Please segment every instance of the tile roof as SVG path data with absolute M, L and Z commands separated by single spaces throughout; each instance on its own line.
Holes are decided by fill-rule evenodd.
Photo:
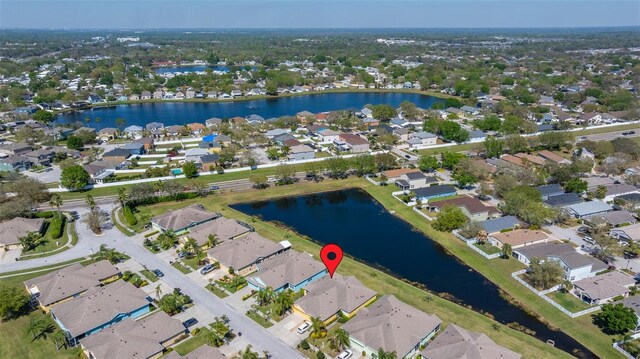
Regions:
M 382 297 L 368 307 L 361 309 L 356 316 L 343 325 L 343 329 L 360 342 L 375 350 L 380 347 L 387 352 L 396 352 L 401 359 L 406 355 L 421 341 L 437 328 L 442 322 L 436 315 L 428 314 L 400 301 L 395 297 L 390 295 Z
M 146 293 L 137 288 L 130 283 L 120 280 L 103 287 L 95 287 L 90 289 L 81 296 L 58 304 L 50 310 L 67 329 L 74 338 L 78 336 L 111 321 L 117 316 L 123 313 L 128 313 L 149 304 Z
M 472 332 L 457 326 L 451 323 L 447 328 L 428 344 L 422 352 L 422 357 L 431 359 L 520 359 L 521 355 L 501 346 L 498 345 L 486 335 L 482 333 Z
M 166 349 L 160 344 L 186 331 L 186 329 L 180 321 L 170 317 L 163 310 L 158 312 L 142 318 L 136 321 L 128 318 L 122 321 L 93 335 L 87 337 L 81 340 L 82 346 L 93 354 L 95 358 L 150 358 Z
M 509 244 L 513 246 L 526 244 L 527 243 L 543 241 L 548 239 L 548 236 L 545 232 L 538 230 L 520 229 L 516 229 L 508 232 L 500 233 L 496 233 L 492 235 L 492 237 L 504 244 Z
M 284 243 L 278 243 L 265 238 L 254 232 L 245 236 L 231 240 L 226 241 L 208 250 L 208 256 L 219 262 L 226 267 L 232 267 L 237 270 L 242 269 L 273 255 L 288 248 Z
M 28 287 L 32 293 L 40 292 L 39 302 L 45 306 L 81 293 L 93 287 L 101 286 L 101 281 L 118 275 L 121 272 L 107 260 L 103 260 L 83 267 L 79 262 L 66 267 L 26 281 L 23 283 Z
M 399 177 L 404 174 L 420 172 L 420 170 L 416 168 L 413 169 L 409 168 L 402 168 L 398 169 L 388 170 L 383 172 L 387 177 L 387 178 L 391 179 Z
M 359 280 L 352 276 L 345 277 L 339 274 L 335 274 L 332 278 L 326 276 L 312 283 L 305 287 L 307 294 L 295 303 L 312 317 L 317 317 L 324 321 L 328 319 L 339 311 L 350 313 L 374 297 L 377 293 L 363 285 Z

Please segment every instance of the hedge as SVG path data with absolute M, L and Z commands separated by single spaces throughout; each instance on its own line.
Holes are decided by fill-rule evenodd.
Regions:
M 49 227 L 49 233 L 51 238 L 53 239 L 57 239 L 61 237 L 63 232 L 63 229 L 65 218 L 64 216 L 54 216 L 51 221 Z
M 123 210 L 124 216 L 128 224 L 132 226 L 137 224 L 137 220 L 135 216 L 132 211 L 130 206 L 124 206 Z
M 51 211 L 44 211 L 40 212 L 36 212 L 35 215 L 36 218 L 51 218 L 53 217 L 55 212 Z

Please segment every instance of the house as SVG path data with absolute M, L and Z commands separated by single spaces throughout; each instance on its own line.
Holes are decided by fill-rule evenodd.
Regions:
M 582 254 L 578 253 L 571 244 L 554 241 L 546 243 L 541 243 L 519 248 L 513 251 L 513 256 L 526 265 L 530 265 L 533 259 L 537 258 L 542 261 L 551 260 L 557 262 L 564 271 L 563 276 L 565 280 L 574 281 L 592 277 L 608 268 L 607 264 L 598 259 Z
M 448 206 L 452 206 L 460 208 L 465 215 L 472 221 L 484 221 L 491 218 L 495 218 L 500 216 L 500 212 L 495 206 L 487 205 L 478 199 L 468 195 L 463 195 L 455 198 L 429 203 L 427 207 L 437 212 Z
M 341 134 L 341 132 L 340 132 L 325 128 L 323 128 L 315 132 L 318 136 L 321 142 L 333 142 L 338 141 Z
M 151 122 L 147 124 L 146 123 L 145 128 L 146 130 L 152 132 L 159 130 L 163 130 L 165 127 L 165 125 L 163 123 L 159 122 Z
M 603 214 L 613 210 L 613 208 L 608 204 L 599 200 L 592 200 L 594 201 L 584 202 L 580 203 L 571 205 L 566 207 L 570 214 L 580 219 L 583 218 Z
M 638 333 L 640 330 L 640 296 L 635 295 L 633 296 L 629 296 L 618 303 L 621 304 L 625 307 L 632 309 L 635 313 L 637 318 L 637 324 L 636 328 L 631 331 L 634 333 Z
M 277 128 L 267 131 L 264 136 L 270 139 L 286 133 L 290 133 L 290 130 L 286 129 Z
M 187 331 L 185 327 L 178 319 L 172 318 L 162 310 L 137 320 L 128 318 L 91 336 L 85 338 L 80 341 L 81 347 L 88 358 L 100 359 L 121 358 L 157 358 L 168 348 L 179 340 Z
M 26 143 L 16 142 L 12 142 L 8 143 L 0 144 L 0 154 L 5 154 L 11 156 L 20 155 L 32 151 L 32 147 Z
M 42 234 L 45 228 L 45 220 L 42 218 L 25 218 L 17 217 L 12 219 L 0 222 L 0 248 L 5 250 L 15 248 L 21 248 L 20 238 L 27 236 L 30 233 L 38 233 Z
M 111 176 L 115 173 L 114 166 L 109 163 L 102 161 L 96 161 L 82 166 L 89 174 L 91 178 L 91 183 L 103 183 L 105 179 Z
M 476 107 L 473 107 L 465 105 L 460 108 L 461 111 L 468 115 L 477 115 L 480 113 L 480 109 Z
M 402 174 L 399 178 L 395 180 L 395 185 L 404 190 L 412 190 L 410 189 L 425 187 L 429 184 L 433 183 L 437 183 L 437 179 L 433 176 L 425 176 L 422 172 L 418 171 L 409 172 Z
M 630 184 L 619 183 L 617 184 L 613 184 L 606 186 L 607 191 L 603 201 L 608 202 L 613 201 L 614 198 L 621 195 L 625 195 L 633 193 L 640 193 L 640 189 Z
M 393 130 L 393 134 L 397 137 L 398 137 L 400 141 L 408 141 L 409 139 L 409 130 L 405 128 L 397 128 Z
M 431 342 L 427 343 L 426 347 L 421 353 L 423 359 L 520 359 L 521 355 L 497 344 L 485 334 L 469 331 L 451 323 L 447 328 L 436 336 Z
M 212 220 L 195 226 L 190 228 L 188 233 L 183 236 L 180 240 L 183 244 L 186 238 L 194 239 L 200 247 L 205 246 L 209 240 L 209 236 L 212 235 L 218 242 L 222 242 L 237 238 L 247 233 L 254 231 L 254 229 L 246 223 L 220 216 Z
M 200 204 L 195 204 L 176 210 L 171 211 L 161 215 L 156 216 L 151 219 L 151 223 L 154 228 L 162 232 L 170 230 L 176 233 L 181 232 L 198 225 L 212 220 L 221 216 L 219 213 L 211 212 L 207 210 Z
M 428 187 L 417 188 L 412 191 L 416 194 L 416 198 L 423 202 L 427 202 L 432 199 L 454 196 L 457 194 L 455 187 L 448 185 L 437 185 Z
M 173 125 L 165 128 L 168 136 L 175 137 L 179 136 L 182 132 L 185 126 Z
M 351 318 L 361 309 L 375 301 L 376 297 L 376 292 L 363 285 L 359 280 L 352 276 L 346 277 L 336 273 L 332 278 L 324 277 L 306 286 L 304 290 L 305 295 L 294 303 L 293 310 L 308 320 L 312 318 L 318 318 L 327 324 L 332 322 L 342 316 Z
M 146 293 L 127 282 L 119 280 L 102 287 L 94 287 L 89 289 L 82 295 L 55 305 L 50 310 L 53 319 L 67 335 L 71 342 L 74 343 L 81 339 L 96 333 L 127 318 L 136 318 L 150 312 L 150 302 Z
M 410 173 L 416 173 L 420 172 L 420 170 L 416 168 L 398 168 L 400 169 L 387 170 L 382 172 L 383 175 L 386 176 L 389 181 L 395 181 L 401 179 L 403 175 Z
M 99 131 L 97 135 L 100 140 L 103 141 L 111 141 L 117 138 L 117 136 L 118 130 L 115 128 L 111 128 L 107 127 L 109 128 L 104 128 Z
M 95 94 L 92 94 L 88 96 L 87 101 L 92 104 L 100 103 L 105 102 L 101 97 Z
M 541 166 L 545 164 L 545 160 L 543 158 L 526 153 L 518 153 L 514 156 L 521 159 L 524 166 L 527 166 L 528 164 L 532 164 L 536 165 Z
M 219 165 L 220 157 L 218 154 L 207 154 L 205 155 L 201 155 L 198 160 L 197 163 L 199 163 L 202 170 L 207 171 L 212 171 Z
M 407 142 L 410 146 L 424 146 L 433 145 L 437 144 L 437 135 L 424 131 L 409 134 Z
M 222 359 L 227 359 L 228 357 L 220 352 L 217 348 L 212 347 L 206 344 L 205 344 L 194 350 L 184 355 L 180 355 L 175 351 L 173 351 L 164 356 L 163 355 L 163 359 Z
M 299 122 L 305 124 L 311 119 L 312 119 L 316 118 L 314 114 L 310 112 L 305 110 L 306 111 L 301 111 L 296 114 L 296 117 Z
M 506 216 L 497 218 L 489 219 L 479 222 L 479 223 L 488 234 L 499 232 L 507 230 L 511 230 L 516 228 L 522 224 L 517 218 L 517 217 L 509 215 L 510 216 Z
M 146 90 L 142 92 L 140 96 L 140 100 L 150 100 L 152 97 L 152 95 L 150 91 L 146 91 Z
M 155 147 L 154 140 L 153 138 L 149 137 L 144 137 L 133 141 L 135 142 L 133 143 L 142 144 L 143 146 L 144 151 L 148 151 L 154 148 Z
M 327 274 L 327 270 L 323 264 L 313 259 L 310 254 L 289 250 L 280 255 L 273 256 L 257 265 L 258 271 L 247 278 L 249 286 L 256 290 L 263 289 L 269 287 L 273 288 L 277 292 L 284 290 L 290 289 L 296 292 L 303 288 L 307 285 Z
M 119 278 L 120 271 L 107 260 L 103 260 L 83 266 L 81 263 L 75 263 L 68 266 L 29 280 L 23 282 L 33 301 L 37 301 L 42 309 L 48 311 L 50 307 L 56 304 L 72 298 L 77 297 L 91 288 L 101 286 Z
M 580 203 L 585 202 L 580 195 L 576 193 L 570 192 L 552 196 L 543 201 L 546 204 L 551 207 L 557 208 L 561 208 Z
M 624 210 L 620 210 L 618 211 L 613 211 L 606 213 L 600 217 L 600 219 L 613 227 L 624 225 L 633 224 L 637 222 L 637 220 L 634 214 L 628 211 Z
M 382 297 L 369 306 L 360 310 L 357 315 L 341 327 L 350 334 L 350 347 L 356 353 L 366 353 L 366 357 L 374 357 L 380 348 L 386 352 L 395 352 L 400 359 L 413 357 L 439 330 L 442 322 L 437 316 L 423 312 L 398 300 L 395 296 L 389 295 Z
M 278 243 L 267 239 L 254 232 L 244 236 L 231 240 L 227 240 L 215 246 L 207 251 L 208 258 L 219 263 L 223 271 L 244 276 L 249 274 L 255 271 L 259 263 L 267 259 L 282 253 L 291 248 L 291 244 L 287 241 L 282 241 Z
M 134 156 L 141 155 L 145 153 L 145 148 L 144 144 L 137 142 L 133 142 L 131 143 L 127 143 L 122 146 L 122 149 L 129 151 L 132 156 Z
M 119 164 L 125 161 L 131 156 L 131 152 L 130 151 L 123 148 L 115 148 L 110 151 L 106 152 L 102 155 L 102 160 L 105 161 L 113 163 Z
M 501 249 L 505 244 L 509 244 L 514 249 L 540 243 L 545 243 L 549 241 L 549 236 L 544 232 L 539 230 L 521 229 L 516 229 L 512 231 L 492 234 L 489 237 L 489 242 Z
M 604 186 L 606 187 L 615 184 L 615 179 L 607 176 L 602 177 L 600 176 L 589 176 L 581 179 L 587 182 L 587 190 L 590 191 L 594 191 L 600 186 Z
M 124 134 L 127 138 L 138 139 L 143 137 L 143 133 L 144 129 L 140 126 L 134 125 L 130 125 L 132 126 L 125 127 L 123 132 Z
M 574 287 L 574 292 L 577 297 L 592 305 L 597 305 L 604 304 L 620 296 L 627 297 L 630 292 L 630 288 L 636 283 L 634 278 L 619 271 L 612 271 L 597 276 L 580 280 L 573 283 Z
M 206 126 L 204 124 L 196 122 L 192 123 L 190 123 L 185 126 L 191 131 L 191 133 L 195 136 L 197 136 L 203 133 L 204 130 L 206 130 Z
M 546 160 L 550 162 L 553 162 L 559 164 L 569 164 L 572 162 L 571 161 L 565 158 L 550 151 L 546 150 L 543 150 L 538 152 L 538 156 L 539 156 Z
M 636 242 L 640 240 L 640 223 L 636 223 L 631 225 L 620 227 L 614 228 L 610 230 L 610 235 L 614 238 L 621 240 L 627 240 Z
M 353 153 L 363 153 L 369 151 L 369 144 L 368 140 L 364 138 L 354 134 L 340 134 L 338 140 L 334 141 L 340 152 L 341 151 L 349 151 Z
M 294 146 L 290 148 L 290 152 L 288 156 L 289 160 L 294 161 L 306 160 L 315 158 L 315 150 L 307 145 L 303 144 L 301 145 Z

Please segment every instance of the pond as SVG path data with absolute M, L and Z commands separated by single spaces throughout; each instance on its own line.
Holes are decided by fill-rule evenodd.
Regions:
M 582 351 L 585 357 L 591 356 L 589 351 L 571 337 L 563 333 L 551 330 L 537 319 L 501 297 L 497 286 L 447 252 L 443 248 L 407 223 L 391 214 L 366 192 L 356 189 L 346 190 L 233 205 L 232 208 L 250 215 L 258 216 L 267 221 L 280 222 L 322 244 L 335 243 L 341 246 L 347 255 L 354 257 L 395 276 L 423 284 L 434 293 L 445 292 L 455 297 L 458 302 L 472 306 L 474 310 L 491 313 L 496 320 L 504 324 L 515 322 L 535 332 L 535 337 L 543 341 L 553 340 L 556 347 L 570 353 L 575 349 Z
M 435 102 L 444 102 L 444 99 L 416 93 L 375 92 L 349 92 L 347 93 L 330 93 L 280 97 L 265 99 L 241 101 L 215 102 L 163 102 L 115 105 L 110 107 L 99 107 L 82 111 L 67 112 L 60 114 L 56 117 L 56 122 L 60 124 L 80 122 L 84 125 L 95 128 L 116 127 L 115 120 L 121 118 L 125 120 L 127 125 L 138 125 L 143 127 L 148 123 L 156 121 L 168 125 L 181 125 L 194 122 L 204 123 L 205 120 L 214 117 L 223 118 L 230 118 L 236 116 L 245 117 L 255 113 L 266 119 L 288 115 L 294 115 L 299 112 L 305 110 L 315 113 L 346 109 L 353 109 L 360 110 L 367 104 L 387 104 L 396 107 L 403 101 L 411 101 L 421 108 L 430 108 Z M 85 123 L 87 117 L 92 121 Z M 100 117 L 100 123 L 94 120 Z

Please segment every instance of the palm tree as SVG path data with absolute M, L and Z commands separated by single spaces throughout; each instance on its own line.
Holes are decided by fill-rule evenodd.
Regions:
M 483 244 L 487 242 L 488 238 L 488 234 L 485 230 L 481 230 L 477 233 L 476 238 L 479 244 Z
M 207 245 L 211 248 L 217 246 L 215 245 L 219 244 L 219 240 L 216 234 L 209 234 L 208 237 Z
M 47 322 L 47 320 L 43 318 L 40 319 L 32 317 L 25 331 L 25 336 L 30 334 L 32 337 L 32 341 L 42 338 L 43 339 L 47 339 L 48 335 L 54 332 L 56 328 L 53 324 Z
M 36 232 L 32 232 L 30 233 L 29 233 L 25 236 L 19 238 L 20 243 L 25 251 L 28 251 L 37 247 L 40 243 L 40 234 Z
M 341 328 L 336 330 L 333 340 L 334 346 L 340 350 L 342 350 L 345 348 L 350 346 L 350 337 L 349 333 L 345 330 Z
M 381 348 L 380 347 L 377 354 L 377 358 L 380 359 L 395 359 L 397 358 L 397 354 L 394 352 L 386 352 Z
M 282 316 L 286 313 L 291 309 L 293 305 L 293 301 L 292 292 L 291 290 L 286 290 L 281 292 L 277 295 L 276 300 L 278 311 L 280 316 Z
M 233 358 L 240 359 L 259 359 L 259 357 L 258 353 L 251 351 L 252 347 L 249 343 L 243 352 L 242 350 Z
M 121 186 L 118 190 L 118 200 L 120 204 L 121 207 L 124 208 L 125 204 L 128 199 L 128 196 L 126 188 L 122 187 Z
M 214 330 L 210 330 L 207 334 L 207 340 L 209 344 L 209 345 L 213 346 L 218 347 L 222 346 L 224 343 L 224 338 L 218 331 Z
M 246 282 L 246 281 L 244 278 L 244 277 L 237 275 L 239 276 L 234 276 L 231 283 L 231 287 L 235 288 L 234 289 L 234 291 L 237 291 L 239 287 L 243 286 Z
M 49 203 L 52 209 L 55 207 L 58 209 L 58 215 L 60 215 L 60 208 L 63 203 L 63 201 L 60 195 L 61 194 L 56 193 L 52 194 L 52 195 Z
M 100 125 L 101 119 L 100 117 L 97 117 L 96 116 L 95 121 L 98 126 L 98 130 L 100 130 Z
M 92 195 L 91 194 L 87 194 L 85 198 L 87 204 L 92 211 L 95 209 L 96 205 L 95 201 Z
M 507 243 L 503 245 L 502 250 L 502 257 L 506 259 L 507 259 L 512 255 L 513 251 L 512 246 L 509 244 Z
M 325 323 L 320 318 L 316 317 L 312 317 L 311 320 L 311 331 L 310 333 L 312 337 L 319 338 L 326 336 L 326 331 L 327 331 Z
M 158 299 L 161 297 L 162 293 L 162 289 L 160 284 L 158 284 L 155 290 L 155 294 Z
M 68 343 L 67 341 L 68 339 L 64 332 L 60 330 L 57 330 L 52 336 L 52 340 L 54 341 L 56 348 L 57 352 L 58 351 L 62 348 L 67 347 Z
M 197 241 L 195 239 L 188 237 L 183 246 L 184 250 L 185 250 L 188 252 L 196 252 L 199 248 Z
M 273 301 L 274 297 L 274 292 L 272 287 L 269 286 L 264 289 L 260 289 L 257 296 L 258 304 L 261 306 L 265 306 L 269 304 Z
M 101 245 L 99 250 L 96 254 L 96 258 L 100 260 L 108 260 L 110 263 L 115 264 L 127 258 L 124 254 L 117 251 L 115 249 L 106 247 L 106 245 L 102 244 L 104 245 Z

